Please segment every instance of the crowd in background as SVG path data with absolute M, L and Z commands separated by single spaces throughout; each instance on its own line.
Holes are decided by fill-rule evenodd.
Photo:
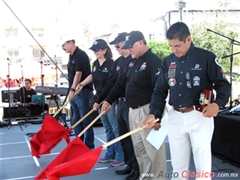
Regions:
M 8 79 L 4 79 L 0 78 L 0 88 L 4 88 L 11 87 L 9 88 L 16 87 L 21 87 L 22 79 L 20 78 L 19 80 L 18 78 L 12 79 L 10 78 L 8 82 Z M 30 78 L 32 82 L 32 86 L 36 86 L 36 78 L 32 77 L 33 78 Z

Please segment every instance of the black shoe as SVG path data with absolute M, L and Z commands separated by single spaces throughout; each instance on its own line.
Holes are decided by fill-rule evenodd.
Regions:
M 131 171 L 133 172 L 124 179 L 127 180 L 138 180 L 139 178 L 139 172 L 133 171 Z
M 126 166 L 124 169 L 120 170 L 116 170 L 115 173 L 117 174 L 121 174 L 119 175 L 124 174 L 130 174 L 132 170 L 131 169 L 129 166 Z

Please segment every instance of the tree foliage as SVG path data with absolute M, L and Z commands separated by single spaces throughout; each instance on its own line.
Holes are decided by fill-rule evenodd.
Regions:
M 160 42 L 155 40 L 151 40 L 148 42 L 148 46 L 152 51 L 152 52 L 161 58 L 162 60 L 170 54 L 171 54 L 171 50 L 167 42 L 168 41 L 162 41 Z
M 232 52 L 232 48 L 231 41 L 228 39 L 226 37 L 237 40 L 238 35 L 236 31 L 234 31 L 234 27 L 229 28 L 227 23 L 222 20 L 217 21 L 214 23 L 210 23 L 206 20 L 198 24 L 193 25 L 190 29 L 194 44 L 198 47 L 203 48 L 212 52 L 217 55 L 220 64 L 225 72 L 229 72 L 230 70 L 230 57 L 222 59 L 223 56 L 226 56 L 231 54 Z M 233 62 L 233 66 L 239 66 L 240 64 L 240 59 L 239 55 L 237 55 L 233 57 L 234 61 Z M 233 53 L 239 52 L 240 48 L 237 46 L 233 45 Z M 217 33 L 214 33 L 206 30 L 209 29 Z

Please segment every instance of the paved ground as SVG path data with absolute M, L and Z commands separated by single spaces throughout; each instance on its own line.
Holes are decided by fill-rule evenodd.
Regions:
M 51 152 L 52 153 L 48 155 L 44 155 L 39 159 L 32 157 L 30 152 L 29 141 L 31 138 L 26 135 L 28 133 L 35 133 L 41 128 L 41 124 L 31 124 L 30 123 L 23 125 L 15 125 L 9 128 L 5 126 L 5 127 L 0 128 L 0 180 L 28 180 L 32 179 L 52 161 L 56 157 L 59 152 L 64 149 L 67 145 L 65 141 L 61 141 Z M 92 170 L 89 174 L 71 177 L 61 178 L 68 180 L 123 180 L 125 176 L 123 175 L 116 175 L 115 170 L 123 168 L 125 166 L 115 167 L 111 167 L 109 163 L 99 163 L 97 162 Z M 216 173 L 216 175 L 221 177 L 215 177 L 212 179 L 231 180 L 235 180 L 240 179 L 240 168 L 236 167 L 221 160 L 213 156 L 212 171 Z M 95 137 L 95 143 L 96 147 L 100 146 L 106 141 L 105 137 L 104 128 L 100 126 L 101 127 L 94 127 Z M 170 173 L 172 169 L 171 164 L 171 159 L 169 153 L 169 146 L 167 137 L 165 141 L 167 153 L 167 167 Z M 192 161 L 191 164 L 190 170 L 194 172 L 194 166 Z M 103 148 L 102 155 L 107 151 Z M 71 140 L 75 138 L 74 136 L 71 136 Z M 230 175 L 235 177 L 229 177 Z

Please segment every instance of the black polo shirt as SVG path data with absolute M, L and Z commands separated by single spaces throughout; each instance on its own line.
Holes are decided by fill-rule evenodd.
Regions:
M 68 75 L 69 87 L 70 89 L 72 85 L 74 80 L 74 77 L 77 71 L 82 72 L 82 75 L 79 83 L 83 81 L 87 76 L 91 74 L 90 62 L 88 57 L 86 53 L 77 47 L 72 55 L 69 56 L 68 69 Z M 82 88 L 86 89 L 90 89 L 93 90 L 92 83 L 90 83 Z
M 36 95 L 37 94 L 35 90 L 34 89 L 28 90 L 24 87 L 22 87 L 19 89 L 20 93 L 20 102 L 23 103 L 27 103 L 32 102 L 32 95 Z M 24 97 L 25 94 L 25 99 Z
M 132 61 L 131 55 L 129 55 L 129 56 L 125 58 L 124 56 L 120 56 L 114 63 L 111 70 L 110 74 L 108 78 L 107 83 L 105 87 L 99 96 L 96 102 L 99 103 L 100 103 L 106 98 L 112 87 L 113 87 L 121 73 L 128 68 L 128 64 Z M 125 93 L 126 92 L 122 91 L 120 97 L 125 97 Z
M 161 72 L 158 78 L 154 92 L 152 98 L 150 107 L 150 114 L 156 114 L 159 108 L 163 110 L 163 105 L 167 96 L 169 88 L 170 92 L 169 104 L 174 107 L 179 108 L 183 108 L 188 107 L 199 104 L 200 94 L 204 88 L 208 90 L 216 89 L 217 95 L 215 102 L 221 107 L 227 103 L 230 95 L 230 85 L 224 75 L 222 70 L 217 61 L 216 57 L 213 53 L 206 50 L 195 47 L 193 43 L 192 43 L 188 51 L 184 57 L 179 58 L 172 54 L 167 57 L 163 62 L 161 68 Z
M 132 108 L 137 108 L 146 104 L 150 103 L 151 99 L 151 98 L 157 77 L 160 71 L 161 62 L 162 62 L 160 58 L 156 55 L 152 53 L 150 49 L 146 52 L 146 53 L 141 56 L 136 60 L 136 59 L 130 62 L 128 66 L 127 72 L 121 74 L 117 81 L 117 82 L 114 86 L 106 99 L 109 103 L 112 103 L 116 98 L 120 97 L 121 93 L 121 92 L 125 90 L 125 94 L 127 105 Z
M 98 60 L 95 60 L 93 64 L 92 71 L 93 81 L 94 87 L 96 91 L 96 95 L 99 96 L 106 85 L 107 84 L 107 80 L 110 74 L 112 66 L 113 66 L 114 62 L 112 59 L 106 59 L 100 67 L 100 65 Z

